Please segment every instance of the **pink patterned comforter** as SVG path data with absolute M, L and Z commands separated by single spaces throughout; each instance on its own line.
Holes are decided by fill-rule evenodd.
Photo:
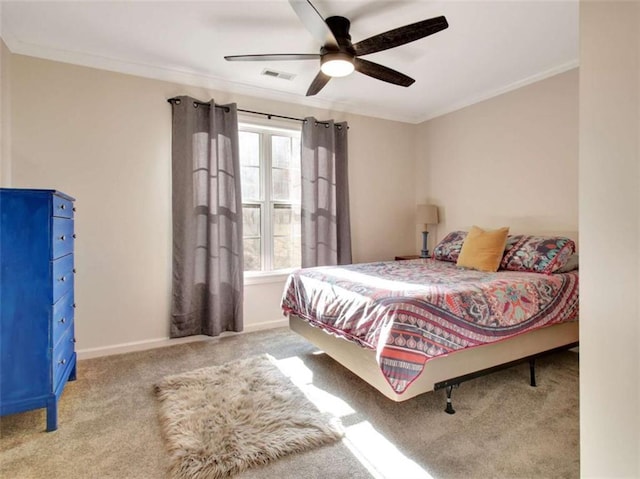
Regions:
M 377 351 L 377 359 L 383 374 L 393 389 L 400 394 L 418 377 L 429 359 L 463 349 L 501 340 L 549 325 L 578 319 L 578 272 L 548 275 L 537 273 L 502 271 L 488 273 L 459 268 L 453 263 L 424 259 L 312 268 L 298 270 L 289 276 L 282 300 L 282 308 L 286 314 L 294 314 L 331 333 Z

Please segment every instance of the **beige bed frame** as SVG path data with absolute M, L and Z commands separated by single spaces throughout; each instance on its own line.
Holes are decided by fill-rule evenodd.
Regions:
M 442 386 L 443 382 L 526 358 L 555 349 L 575 345 L 579 339 L 578 321 L 558 324 L 531 331 L 505 340 L 455 352 L 448 355 L 434 358 L 427 362 L 420 376 L 402 394 L 398 394 L 392 389 L 383 375 L 375 358 L 375 351 L 363 348 L 344 339 L 329 334 L 294 315 L 289 316 L 290 329 L 301 335 L 339 363 L 361 378 L 393 401 L 404 401 L 426 392 L 433 391 L 436 385 Z M 448 407 L 450 407 L 450 388 L 448 384 Z

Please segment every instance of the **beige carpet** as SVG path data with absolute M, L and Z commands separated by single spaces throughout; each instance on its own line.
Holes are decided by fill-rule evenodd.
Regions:
M 322 413 L 307 399 L 302 391 L 280 371 L 275 360 L 270 355 L 260 355 L 166 377 L 155 386 L 160 403 L 160 416 L 170 458 L 170 476 L 175 479 L 218 479 L 235 475 L 251 467 L 263 465 L 290 454 L 301 452 L 332 443 L 342 438 L 343 434 L 338 418 Z
M 279 459 L 266 466 L 248 470 L 235 477 L 243 479 L 268 478 L 522 478 L 579 478 L 578 353 L 564 352 L 538 361 L 538 388 L 528 386 L 528 366 L 522 365 L 465 383 L 452 394 L 456 415 L 444 414 L 445 396 L 443 391 L 428 393 L 402 403 L 394 403 L 384 397 L 301 338 L 284 328 L 136 353 L 79 361 L 77 381 L 68 385 L 61 399 L 58 431 L 45 434 L 45 413 L 41 410 L 2 417 L 0 421 L 0 478 L 165 478 L 169 463 L 158 419 L 158 406 L 153 386 L 165 376 L 264 353 L 270 354 L 301 376 L 296 382 L 340 419 L 346 430 L 345 439 L 334 444 Z

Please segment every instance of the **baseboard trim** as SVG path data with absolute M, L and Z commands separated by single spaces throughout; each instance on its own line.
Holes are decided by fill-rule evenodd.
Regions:
M 212 337 L 204 335 L 199 335 L 180 338 L 172 338 L 166 337 L 118 344 L 93 348 L 79 349 L 76 351 L 78 360 L 80 360 L 146 350 L 200 341 L 217 341 L 225 337 L 288 326 L 288 319 L 281 319 L 246 325 L 243 331 L 238 333 L 234 332 L 227 332 L 216 337 Z
M 282 327 L 288 327 L 289 323 L 287 318 L 277 319 L 279 320 L 267 321 L 253 324 L 245 325 L 244 331 L 241 333 L 231 333 L 236 334 L 248 333 L 262 330 L 271 329 Z

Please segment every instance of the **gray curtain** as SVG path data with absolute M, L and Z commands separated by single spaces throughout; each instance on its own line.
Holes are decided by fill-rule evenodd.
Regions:
M 302 129 L 301 167 L 302 171 L 301 200 L 302 267 L 347 264 L 352 263 L 349 209 L 347 136 L 348 128 L 347 122 L 337 123 L 332 121 L 318 122 L 313 116 L 305 119 Z
M 173 338 L 201 334 L 214 336 L 226 331 L 242 331 L 243 273 L 242 219 L 237 109 L 235 104 L 216 106 L 213 100 L 208 103 L 202 103 L 189 97 L 182 96 L 171 100 L 173 108 L 172 127 L 172 192 L 173 226 L 173 282 L 170 336 Z

